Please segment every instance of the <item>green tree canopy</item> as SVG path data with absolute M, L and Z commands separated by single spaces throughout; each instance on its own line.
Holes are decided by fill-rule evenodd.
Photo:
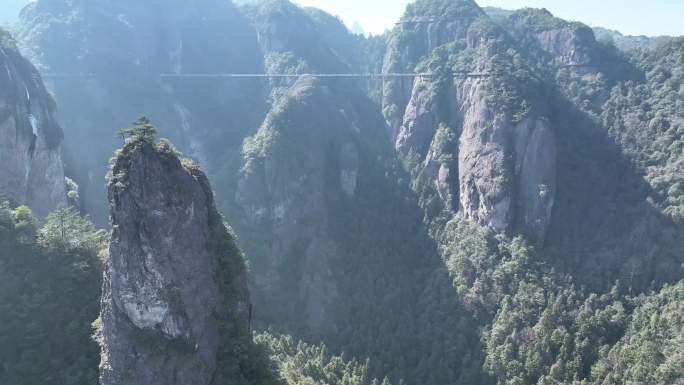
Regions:
M 126 128 L 119 130 L 119 134 L 125 138 L 129 138 L 134 141 L 144 141 L 149 143 L 153 143 L 156 137 L 158 131 L 157 129 L 148 118 L 143 116 L 134 122 L 132 127 Z
M 72 207 L 56 210 L 48 216 L 44 225 L 40 230 L 38 236 L 38 240 L 39 244 L 47 249 L 66 251 L 79 249 L 83 250 L 96 251 L 99 249 L 107 237 L 106 232 L 102 230 L 98 230 L 88 219 L 83 217 Z

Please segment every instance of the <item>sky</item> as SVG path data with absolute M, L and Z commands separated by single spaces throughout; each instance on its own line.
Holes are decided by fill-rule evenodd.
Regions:
M 4 24 L 12 22 L 18 18 L 19 11 L 28 3 L 28 0 L 0 0 L 0 24 Z
M 480 0 L 476 0 L 480 6 L 494 6 L 507 9 L 516 9 L 524 7 L 546 8 L 555 15 L 565 19 L 580 21 L 592 26 L 599 26 L 616 30 L 628 35 L 684 35 L 684 0 Z M 305 6 L 312 6 L 320 8 L 338 16 L 350 27 L 356 21 L 368 32 L 379 34 L 392 27 L 401 16 L 409 0 L 293 0 L 299 4 Z M 0 24 L 16 21 L 19 10 L 30 0 L 0 0 Z
M 475 0 L 481 6 L 492 6 L 508 9 L 516 9 L 525 7 L 546 8 L 555 15 L 565 19 L 579 21 L 592 26 L 599 26 L 617 30 L 627 35 L 684 35 L 684 0 Z M 391 27 L 401 16 L 409 0 L 294 0 L 301 5 L 318 7 L 338 16 L 350 27 L 356 21 L 368 32 L 378 34 Z

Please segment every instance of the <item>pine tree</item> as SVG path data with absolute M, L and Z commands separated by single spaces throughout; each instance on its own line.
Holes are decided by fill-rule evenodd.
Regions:
M 125 139 L 128 138 L 134 141 L 144 141 L 149 143 L 153 143 L 155 139 L 158 130 L 151 122 L 148 118 L 143 116 L 137 120 L 133 123 L 133 127 L 125 128 L 119 130 L 119 134 Z

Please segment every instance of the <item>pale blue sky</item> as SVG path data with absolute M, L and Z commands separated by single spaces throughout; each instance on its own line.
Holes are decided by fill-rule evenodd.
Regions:
M 624 34 L 639 35 L 684 35 L 684 0 L 475 0 L 481 6 L 494 6 L 507 9 L 516 9 L 524 7 L 546 8 L 557 16 L 567 19 L 580 21 L 593 26 L 599 26 L 618 30 Z M 409 0 L 294 0 L 299 4 L 318 7 L 339 16 L 350 26 L 356 20 L 368 31 L 381 34 L 385 28 L 391 28 L 403 13 L 405 7 Z
M 523 7 L 545 7 L 557 16 L 571 20 L 577 20 L 593 26 L 600 26 L 618 30 L 625 34 L 640 35 L 684 35 L 684 0 L 480 0 L 476 1 L 482 6 L 495 6 L 508 9 L 515 9 Z M 294 0 L 301 5 L 319 7 L 342 18 L 349 26 L 358 21 L 368 31 L 378 34 L 391 27 L 399 19 L 410 0 Z M 15 21 L 20 8 L 29 0 L 0 0 L 0 23 Z
M 24 5 L 28 3 L 28 0 L 0 0 L 0 24 L 4 24 L 16 20 L 19 12 Z

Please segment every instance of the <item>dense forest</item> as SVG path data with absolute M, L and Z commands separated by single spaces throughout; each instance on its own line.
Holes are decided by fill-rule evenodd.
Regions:
M 0 124 L 0 384 L 148 384 L 194 378 L 198 384 L 465 385 L 677 385 L 684 382 L 684 37 L 634 37 L 554 17 L 548 10 L 480 8 L 473 0 L 416 0 L 392 29 L 379 36 L 354 35 L 333 15 L 284 0 L 230 1 L 38 0 L 27 5 L 13 29 L 0 35 Z M 361 77 L 326 77 L 330 74 L 367 74 Z

